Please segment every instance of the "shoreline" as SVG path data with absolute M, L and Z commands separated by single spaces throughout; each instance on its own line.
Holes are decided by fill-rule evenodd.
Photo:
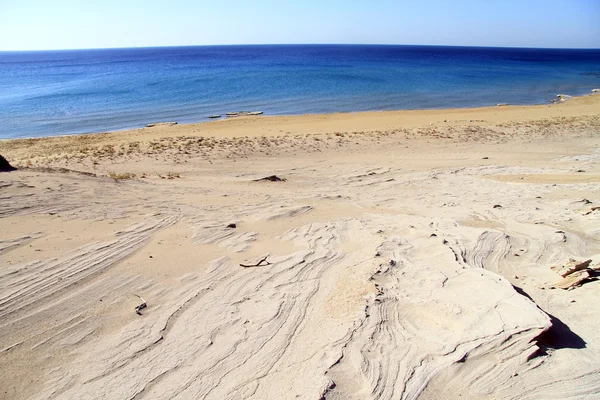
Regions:
M 438 114 L 451 115 L 472 113 L 476 115 L 483 113 L 487 116 L 495 115 L 494 110 L 511 111 L 521 112 L 535 110 L 540 110 L 547 107 L 559 107 L 569 104 L 590 102 L 585 99 L 593 98 L 600 99 L 600 93 L 594 92 L 577 96 L 570 96 L 566 101 L 521 105 L 517 105 L 501 103 L 492 106 L 472 107 L 440 108 L 408 109 L 365 111 L 356 111 L 325 113 L 297 114 L 283 115 L 267 115 L 224 117 L 217 119 L 211 119 L 207 117 L 202 121 L 180 123 L 174 120 L 166 121 L 150 121 L 145 124 L 157 124 L 151 128 L 146 126 L 113 130 L 78 133 L 72 133 L 43 136 L 37 136 L 13 138 L 0 138 L 0 143 L 24 140 L 39 140 L 92 135 L 123 134 L 142 131 L 149 129 L 158 130 L 157 128 L 169 127 L 173 131 L 178 129 L 187 130 L 194 128 L 200 128 L 225 123 L 232 123 L 239 120 L 248 121 L 252 120 L 252 125 L 256 125 L 255 120 L 279 121 L 296 120 L 301 121 L 338 120 L 347 117 L 353 119 L 365 118 L 370 120 L 374 117 L 379 116 L 396 118 L 407 117 L 436 118 Z M 591 100 L 592 103 L 600 105 L 600 100 L 596 101 Z M 172 126 L 167 125 L 174 121 Z M 425 124 L 424 120 L 418 122 Z M 532 118 L 541 117 L 536 115 Z M 583 115 L 581 112 L 576 115 Z
M 592 131 L 600 125 L 600 95 L 593 94 L 571 98 L 563 102 L 545 105 L 413 110 L 298 115 L 294 116 L 246 116 L 188 124 L 168 124 L 121 131 L 67 135 L 38 138 L 0 140 L 0 153 L 16 168 L 52 168 L 63 171 L 72 170 L 104 175 L 120 170 L 144 175 L 154 169 L 142 170 L 138 161 L 149 157 L 162 164 L 180 164 L 192 160 L 232 160 L 257 156 L 297 155 L 325 151 L 358 151 L 376 146 L 395 146 L 402 141 L 409 140 L 413 145 L 482 142 L 530 141 L 546 137 L 558 140 L 573 126 L 586 126 L 585 131 Z

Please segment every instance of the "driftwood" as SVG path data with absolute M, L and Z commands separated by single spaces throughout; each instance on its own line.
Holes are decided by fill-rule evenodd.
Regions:
M 135 296 L 139 298 L 141 302 L 138 306 L 135 307 L 135 311 L 138 315 L 142 315 L 141 310 L 147 307 L 147 302 L 140 296 L 136 294 Z
M 261 259 L 261 260 L 254 264 L 238 264 L 242 267 L 247 268 L 264 266 L 271 265 L 271 263 L 267 261 L 268 255 Z
M 262 181 L 281 182 L 287 181 L 286 180 L 285 178 L 281 178 L 275 175 L 273 175 L 258 179 L 254 180 L 257 182 Z

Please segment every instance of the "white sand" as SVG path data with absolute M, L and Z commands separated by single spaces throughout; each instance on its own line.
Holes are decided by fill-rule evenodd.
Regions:
M 592 96 L 553 106 L 267 118 L 261 117 L 186 126 L 160 127 L 104 135 L 0 142 L 0 153 L 19 166 L 33 167 L 0 175 L 0 399 L 14 399 L 583 399 L 600 398 L 599 282 L 591 282 L 570 291 L 546 288 L 561 278 L 550 267 L 572 258 L 582 259 L 600 254 L 600 211 L 582 215 L 600 203 L 600 97 Z M 134 179 L 113 180 L 107 173 L 137 173 Z M 140 317 L 133 310 L 140 302 L 138 294 L 149 304 Z M 272 174 L 287 179 L 283 182 L 253 181 Z M 238 264 L 252 264 L 266 256 L 269 264 L 245 269 Z M 98 176 L 61 171 L 56 168 L 90 172 Z

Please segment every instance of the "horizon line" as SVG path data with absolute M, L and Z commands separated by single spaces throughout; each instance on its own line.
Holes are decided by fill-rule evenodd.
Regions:
M 178 48 L 207 47 L 223 47 L 246 46 L 375 46 L 418 47 L 448 47 L 471 48 L 510 49 L 552 50 L 600 50 L 600 47 L 543 47 L 521 46 L 504 46 L 482 45 L 461 45 L 439 44 L 409 44 L 387 43 L 233 43 L 229 44 L 203 44 L 179 45 L 132 46 L 102 47 L 78 48 L 35 49 L 4 50 L 0 49 L 0 53 L 48 52 L 63 51 L 105 50 L 145 49 Z

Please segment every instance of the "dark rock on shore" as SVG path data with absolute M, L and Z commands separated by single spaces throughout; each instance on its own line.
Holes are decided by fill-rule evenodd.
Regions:
M 16 168 L 11 165 L 10 164 L 1 154 L 0 156 L 0 172 L 8 172 L 16 170 Z

